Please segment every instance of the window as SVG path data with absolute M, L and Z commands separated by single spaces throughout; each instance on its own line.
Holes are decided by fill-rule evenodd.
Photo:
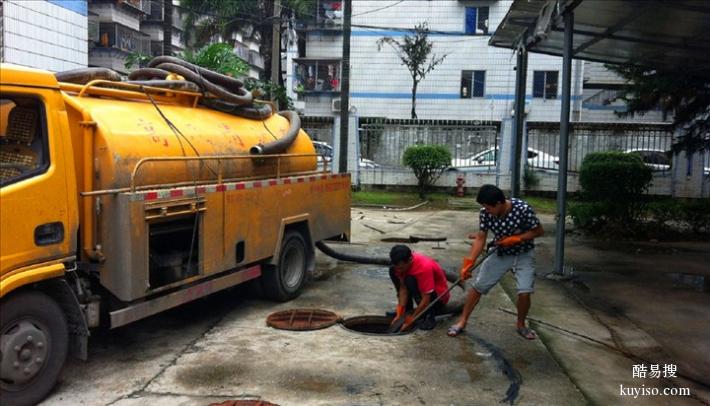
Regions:
M 533 86 L 533 98 L 555 99 L 557 98 L 558 80 L 558 71 L 534 71 Z
M 485 71 L 476 71 L 464 70 L 462 73 L 460 95 L 461 98 L 484 97 L 485 81 Z
M 0 101 L 0 184 L 4 185 L 34 176 L 45 171 L 49 161 L 47 156 L 46 137 L 43 108 L 42 104 L 34 98 L 5 96 Z
M 470 35 L 483 34 L 488 34 L 488 29 L 489 7 L 466 7 L 465 14 L 465 33 Z
M 306 60 L 300 59 L 295 61 L 295 70 L 294 91 L 297 93 L 320 92 L 340 92 L 340 60 Z

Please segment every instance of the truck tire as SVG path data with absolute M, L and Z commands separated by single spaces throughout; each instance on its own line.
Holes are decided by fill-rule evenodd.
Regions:
M 0 398 L 6 405 L 34 405 L 41 401 L 53 387 L 65 362 L 68 350 L 68 331 L 66 317 L 57 303 L 47 295 L 37 291 L 25 291 L 7 297 L 2 302 L 0 316 Z
M 303 237 L 299 232 L 290 230 L 286 232 L 283 238 L 278 260 L 277 265 L 264 265 L 262 268 L 262 276 L 261 278 L 264 295 L 269 299 L 279 301 L 288 301 L 297 297 L 300 293 L 304 283 L 307 270 L 307 252 L 306 243 Z

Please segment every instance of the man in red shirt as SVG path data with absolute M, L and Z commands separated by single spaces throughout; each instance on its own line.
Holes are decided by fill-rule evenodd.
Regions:
M 404 331 L 412 327 L 413 321 L 426 307 L 440 296 L 442 298 L 420 318 L 419 328 L 426 330 L 433 329 L 436 324 L 435 315 L 443 313 L 445 305 L 449 300 L 448 284 L 443 270 L 435 260 L 420 253 L 413 253 L 406 245 L 395 245 L 390 252 L 391 265 L 390 270 L 390 277 L 398 294 L 398 303 L 396 313 L 392 325 L 404 316 L 405 318 L 401 331 Z M 417 306 L 411 314 L 407 315 L 414 307 L 412 301 L 416 302 Z

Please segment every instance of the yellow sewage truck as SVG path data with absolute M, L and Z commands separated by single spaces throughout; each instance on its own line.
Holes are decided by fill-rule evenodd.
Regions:
M 89 331 L 97 326 L 118 327 L 250 280 L 274 300 L 287 301 L 299 295 L 308 271 L 314 267 L 314 244 L 325 239 L 350 238 L 350 177 L 318 168 L 314 148 L 307 134 L 298 128 L 283 152 L 257 155 L 260 148 L 291 133 L 298 116 L 274 114 L 262 120 L 245 118 L 201 106 L 202 93 L 97 79 L 84 84 L 58 82 L 53 73 L 2 64 L 0 71 L 0 398 L 3 404 L 33 404 L 44 398 L 54 385 L 68 353 L 86 359 Z

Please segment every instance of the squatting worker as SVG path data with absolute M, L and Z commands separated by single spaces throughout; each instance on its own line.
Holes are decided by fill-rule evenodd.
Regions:
M 390 255 L 391 265 L 389 274 L 398 296 L 398 303 L 392 324 L 396 323 L 400 318 L 405 317 L 401 330 L 404 331 L 412 327 L 413 321 L 423 310 L 438 297 L 442 298 L 418 319 L 418 327 L 424 330 L 432 330 L 436 324 L 435 315 L 444 313 L 445 304 L 449 301 L 450 296 L 444 271 L 435 260 L 420 253 L 412 252 L 406 245 L 397 245 L 391 248 Z M 417 303 L 417 308 L 413 307 L 413 301 Z
M 474 263 L 483 250 L 489 229 L 494 235 L 494 241 L 497 246 L 497 255 L 490 255 L 480 267 L 475 278 L 470 283 L 471 289 L 469 290 L 460 320 L 448 329 L 448 335 L 454 337 L 464 330 L 469 317 L 482 295 L 486 294 L 504 275 L 509 270 L 513 270 L 517 280 L 517 333 L 528 340 L 536 339 L 536 333 L 527 327 L 525 322 L 531 303 L 531 294 L 534 290 L 535 267 L 534 240 L 544 232 L 540 222 L 531 206 L 525 202 L 515 198 L 507 199 L 500 189 L 492 185 L 482 185 L 477 196 L 477 202 L 483 206 L 479 213 L 480 229 L 477 234 L 468 236 L 474 240 L 469 258 L 465 258 L 461 273 L 462 281 L 471 277 L 469 265 Z

